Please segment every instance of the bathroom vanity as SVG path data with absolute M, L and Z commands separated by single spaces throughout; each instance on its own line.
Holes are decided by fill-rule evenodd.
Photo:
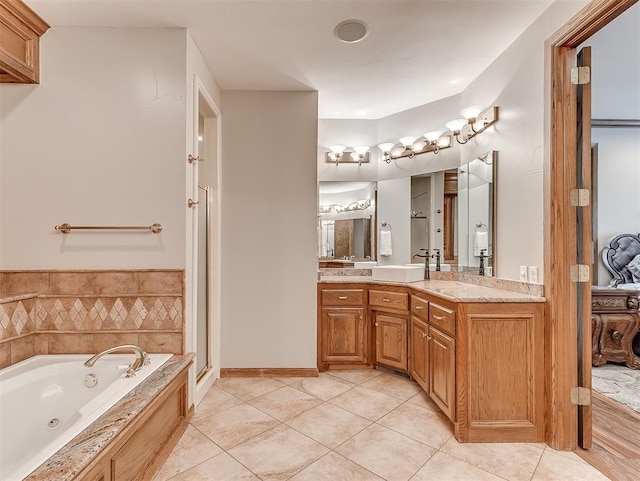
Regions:
M 409 376 L 419 384 L 453 423 L 456 439 L 461 442 L 544 442 L 544 331 L 543 320 L 544 298 L 454 281 L 440 280 L 399 283 L 373 281 L 367 278 L 324 277 L 318 284 L 318 370 L 386 367 Z

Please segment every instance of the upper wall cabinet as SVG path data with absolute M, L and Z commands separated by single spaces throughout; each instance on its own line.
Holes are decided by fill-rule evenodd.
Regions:
M 25 4 L 20 0 L 0 0 L 0 83 L 39 83 L 39 38 L 48 30 L 49 25 L 45 22 Z

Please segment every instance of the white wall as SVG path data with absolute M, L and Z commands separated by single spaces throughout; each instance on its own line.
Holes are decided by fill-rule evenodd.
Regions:
M 315 194 L 317 187 L 317 92 L 222 91 L 223 193 L 223 219 L 222 300 L 223 304 L 222 339 L 222 368 L 272 367 L 277 368 L 316 368 L 316 337 L 317 207 Z
M 182 268 L 185 264 L 185 169 L 183 160 L 185 141 L 185 29 L 51 28 L 41 40 L 41 85 L 2 85 L 0 102 L 2 133 L 0 168 L 0 208 L 1 226 L 0 267 L 4 269 L 95 268 Z M 113 232 L 74 232 L 65 236 L 52 228 L 65 222 L 77 225 L 149 225 L 156 222 L 163 224 L 162 234 Z
M 640 128 L 593 128 L 592 133 L 592 143 L 598 143 L 598 166 L 597 211 L 598 235 L 597 244 L 598 256 L 611 237 L 623 233 L 640 234 Z M 598 285 L 607 285 L 612 278 L 601 261 L 599 262 L 598 275 Z
M 391 225 L 392 241 L 392 256 L 380 256 L 380 243 L 378 240 L 378 250 L 377 259 L 379 265 L 394 265 L 411 263 L 411 238 L 410 217 L 411 203 L 410 199 L 411 193 L 411 177 L 402 177 L 397 179 L 378 181 L 378 209 L 377 230 L 379 238 L 382 223 L 386 222 Z
M 638 2 L 587 40 L 583 45 L 592 47 L 592 113 L 594 118 L 615 119 L 640 119 L 640 4 Z
M 500 106 L 500 119 L 497 124 L 462 147 L 461 162 L 465 163 L 490 150 L 498 150 L 497 189 L 497 275 L 502 278 L 519 280 L 519 266 L 523 265 L 543 267 L 543 218 L 544 104 L 544 41 L 587 3 L 587 1 L 557 1 L 542 15 L 460 95 L 460 107 L 472 105 Z

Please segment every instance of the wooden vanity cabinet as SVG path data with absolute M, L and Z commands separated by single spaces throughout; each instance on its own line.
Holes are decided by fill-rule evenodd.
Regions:
M 406 316 L 380 311 L 373 311 L 373 315 L 375 331 L 376 354 L 375 363 L 401 371 L 408 372 L 408 355 L 407 351 L 408 337 L 408 329 Z
M 44 21 L 24 3 L 20 0 L 0 0 L 0 83 L 39 83 L 39 38 L 48 30 L 49 25 Z
M 366 290 L 365 286 L 349 285 L 340 285 L 339 287 L 323 286 L 318 289 L 319 308 L 318 317 L 319 321 L 318 326 L 318 365 L 320 370 L 325 370 L 331 367 L 341 367 L 345 368 L 371 366 L 369 359 L 369 337 L 366 321 Z
M 408 373 L 409 367 L 408 345 L 409 333 L 409 297 L 406 289 L 386 286 L 384 289 L 369 289 L 369 300 L 368 304 L 373 322 L 375 345 L 375 363 L 389 368 Z
M 420 296 L 411 295 L 411 365 L 410 374 L 447 416 L 450 420 L 455 421 L 456 364 L 455 351 L 455 311 L 438 303 Z
M 453 423 L 455 438 L 460 442 L 543 442 L 545 425 L 544 374 L 544 302 L 503 302 L 499 299 L 489 302 L 457 301 L 407 286 L 375 284 L 319 284 L 319 369 L 347 367 L 373 367 L 377 364 L 408 373 L 428 394 Z

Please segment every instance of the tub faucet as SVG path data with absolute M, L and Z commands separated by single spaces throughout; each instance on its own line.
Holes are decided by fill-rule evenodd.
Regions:
M 411 258 L 421 257 L 425 259 L 424 280 L 430 280 L 429 267 L 429 261 L 430 255 L 429 257 L 428 249 L 421 248 L 420 250 L 424 252 L 424 254 L 414 254 Z
M 91 357 L 91 358 L 84 362 L 84 365 L 92 368 L 96 361 L 102 357 L 103 355 L 118 351 L 124 350 L 133 351 L 136 355 L 136 359 L 128 367 L 126 374 L 127 378 L 133 377 L 138 370 L 144 365 L 150 364 L 150 359 L 146 352 L 139 346 L 135 345 L 121 345 L 103 351 Z

